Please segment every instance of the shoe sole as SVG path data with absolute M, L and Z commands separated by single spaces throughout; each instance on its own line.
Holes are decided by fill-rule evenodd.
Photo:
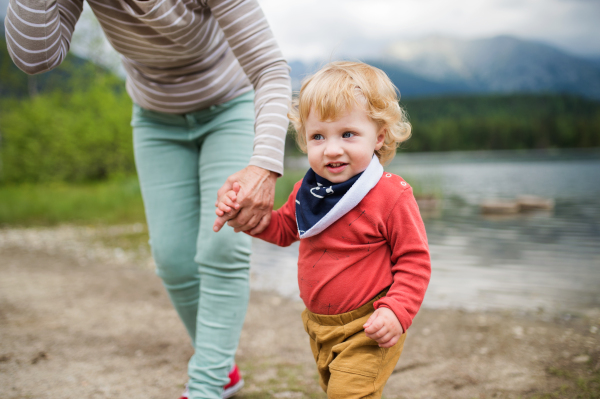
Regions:
M 240 381 L 234 385 L 224 390 L 222 394 L 222 399 L 226 399 L 230 398 L 240 391 L 244 385 L 244 380 L 240 378 Z

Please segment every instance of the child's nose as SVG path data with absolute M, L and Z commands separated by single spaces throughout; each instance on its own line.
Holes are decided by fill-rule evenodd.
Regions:
M 337 143 L 336 141 L 332 140 L 327 143 L 324 154 L 325 155 L 329 157 L 334 157 L 343 154 L 343 150 L 342 146 Z

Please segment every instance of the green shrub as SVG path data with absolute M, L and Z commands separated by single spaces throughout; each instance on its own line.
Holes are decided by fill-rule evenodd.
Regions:
M 111 176 L 135 174 L 130 123 L 132 103 L 124 89 L 124 82 L 116 77 L 105 73 L 94 75 L 88 80 L 73 78 L 67 84 L 67 90 L 39 94 L 33 98 L 5 99 L 0 103 L 0 158 L 1 164 L 0 183 L 65 181 L 72 182 L 104 179 Z

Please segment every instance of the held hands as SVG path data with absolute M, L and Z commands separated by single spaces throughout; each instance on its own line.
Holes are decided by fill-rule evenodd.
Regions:
M 217 209 L 215 211 L 217 217 L 213 226 L 213 231 L 218 232 L 223 225 L 228 221 L 227 216 L 237 215 L 240 205 L 237 201 L 237 197 L 241 188 L 238 182 L 234 182 L 232 186 L 232 190 L 228 191 L 219 197 L 215 205 L 216 205 Z
M 273 208 L 275 185 L 277 174 L 268 170 L 256 166 L 250 165 L 229 177 L 217 194 L 218 199 L 215 204 L 217 217 L 212 229 L 217 233 L 226 223 L 237 232 L 250 230 L 250 234 L 254 235 L 260 233 L 269 225 Z
M 391 347 L 397 343 L 403 332 L 403 329 L 399 321 L 394 313 L 390 308 L 382 307 L 374 311 L 374 312 L 363 326 L 366 336 L 376 341 L 379 345 L 379 347 L 386 348 Z

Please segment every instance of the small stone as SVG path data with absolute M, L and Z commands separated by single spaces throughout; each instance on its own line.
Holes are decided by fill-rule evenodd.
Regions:
M 520 326 L 516 326 L 512 328 L 512 331 L 516 338 L 522 338 L 524 333 L 523 327 Z
M 35 364 L 42 360 L 48 360 L 49 357 L 47 353 L 43 351 L 40 351 L 31 361 L 32 364 Z
M 272 306 L 277 306 L 281 305 L 282 301 L 282 299 L 281 298 L 277 296 L 273 296 L 272 298 L 271 296 L 271 301 L 270 301 Z
M 598 327 L 596 326 L 591 326 L 590 329 L 590 333 L 595 334 L 598 332 Z
M 484 355 L 486 355 L 489 351 L 490 350 L 486 347 L 483 347 L 479 349 L 479 354 Z
M 571 360 L 575 363 L 585 363 L 589 361 L 590 359 L 591 358 L 587 355 L 579 355 L 581 356 L 577 356 Z
M 425 328 L 422 330 L 422 334 L 425 336 L 426 336 L 430 335 L 431 331 L 429 328 Z

